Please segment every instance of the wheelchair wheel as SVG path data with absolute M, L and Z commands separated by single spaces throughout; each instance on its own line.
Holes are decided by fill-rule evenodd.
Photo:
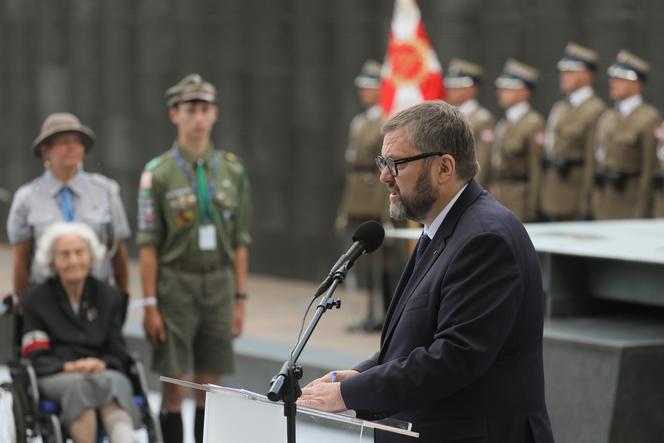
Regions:
M 15 432 L 16 443 L 26 443 L 27 441 L 25 419 L 25 412 L 20 399 L 11 383 L 3 383 L 0 387 L 3 390 L 11 394 L 12 400 L 12 408 L 13 420 Z
M 51 414 L 47 414 L 42 417 L 41 430 L 42 441 L 45 443 L 64 443 L 64 439 L 62 431 L 62 427 L 60 421 L 56 415 Z

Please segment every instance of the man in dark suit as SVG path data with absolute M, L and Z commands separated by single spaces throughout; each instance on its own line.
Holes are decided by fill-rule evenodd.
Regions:
M 458 110 L 444 102 L 434 101 L 421 104 L 400 112 L 385 123 L 382 153 L 377 162 L 381 171 L 380 178 L 390 189 L 390 213 L 393 218 L 408 218 L 424 224 L 423 235 L 407 265 L 388 311 L 382 333 L 380 351 L 352 370 L 335 371 L 337 381 L 333 383 L 331 373 L 305 386 L 298 404 L 329 411 L 353 409 L 361 416 L 370 418 L 391 417 L 413 423 L 413 431 L 420 433 L 420 443 L 459 442 L 481 442 L 502 443 L 553 442 L 545 401 L 542 354 L 543 292 L 537 256 L 524 227 L 514 214 L 502 206 L 473 180 L 477 170 L 472 133 L 466 120 Z M 410 438 L 376 431 L 375 442 L 416 442 Z

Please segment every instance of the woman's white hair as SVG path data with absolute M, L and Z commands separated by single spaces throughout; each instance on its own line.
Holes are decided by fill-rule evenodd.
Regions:
M 43 270 L 48 277 L 54 276 L 53 264 L 54 248 L 55 243 L 59 238 L 69 235 L 75 235 L 82 239 L 88 247 L 91 257 L 91 270 L 96 269 L 100 266 L 106 252 L 106 248 L 99 241 L 95 233 L 89 226 L 82 223 L 74 222 L 57 222 L 47 228 L 38 241 L 35 256 L 36 265 Z

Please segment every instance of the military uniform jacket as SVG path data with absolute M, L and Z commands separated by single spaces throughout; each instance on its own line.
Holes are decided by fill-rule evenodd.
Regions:
M 593 216 L 598 219 L 643 218 L 649 216 L 652 196 L 653 173 L 656 161 L 657 130 L 662 118 L 656 108 L 644 103 L 637 107 L 624 119 L 617 109 L 609 109 L 601 117 L 598 126 L 598 144 L 595 152 L 596 166 L 596 184 L 592 194 Z
M 583 218 L 589 215 L 590 193 L 594 179 L 594 153 L 597 121 L 607 107 L 602 100 L 595 96 L 591 96 L 578 106 L 574 106 L 567 100 L 561 100 L 553 106 L 547 124 L 542 178 L 540 208 L 544 215 L 558 219 L 574 219 Z
M 201 223 L 197 198 L 188 175 L 183 171 L 171 150 L 154 159 L 148 163 L 141 177 L 138 202 L 138 221 L 139 229 L 137 240 L 138 245 L 153 245 L 157 247 L 160 265 L 174 265 L 189 269 L 212 269 L 229 265 L 234 261 L 236 248 L 251 243 L 249 231 L 250 215 L 250 199 L 248 178 L 242 162 L 232 153 L 217 151 L 210 147 L 202 157 L 205 162 L 208 180 L 215 182 L 215 189 L 210 197 L 217 216 L 212 222 L 216 228 L 216 250 L 204 251 L 199 249 L 199 227 Z M 177 148 L 186 167 L 190 168 L 189 175 L 195 179 L 194 159 L 175 143 L 173 150 Z M 218 166 L 215 172 L 210 169 L 216 160 Z
M 493 149 L 495 157 L 493 162 L 498 186 L 497 195 L 500 202 L 511 210 L 524 222 L 535 220 L 538 212 L 538 197 L 541 180 L 541 163 L 544 135 L 544 119 L 540 114 L 532 110 L 528 110 L 517 122 L 511 122 L 505 118 L 501 119 L 497 125 L 495 145 Z
M 491 113 L 486 109 L 482 107 L 478 107 L 467 115 L 468 120 L 472 130 L 475 142 L 476 155 L 480 168 L 475 180 L 483 187 L 488 187 L 491 176 L 491 147 L 495 138 L 495 121 Z
M 664 122 L 657 130 L 658 139 L 660 143 L 657 149 L 657 166 L 654 179 L 653 204 L 653 216 L 659 218 L 664 218 Z
M 130 236 L 131 232 L 121 198 L 117 182 L 99 174 L 80 171 L 66 184 L 59 182 L 48 169 L 43 175 L 20 187 L 15 194 L 7 221 L 7 230 L 10 243 L 15 244 L 28 240 L 33 240 L 35 244 L 47 228 L 56 222 L 64 220 L 56 198 L 64 185 L 72 190 L 76 221 L 86 224 L 96 233 L 101 243 L 108 247 L 115 241 L 124 240 Z M 100 268 L 92 272 L 95 277 L 106 280 L 113 274 L 109 256 L 101 264 Z M 31 283 L 40 283 L 46 280 L 49 270 L 40 269 L 33 260 L 30 276 Z
M 65 362 L 91 357 L 97 358 L 104 361 L 109 369 L 124 370 L 128 355 L 122 333 L 122 308 L 121 295 L 117 290 L 98 280 L 88 277 L 83 290 L 78 313 L 74 312 L 64 289 L 58 278 L 52 278 L 41 284 L 28 289 L 23 300 L 23 323 L 22 356 L 27 357 L 32 361 L 38 376 L 49 375 L 62 371 Z
M 387 218 L 388 195 L 387 188 L 380 182 L 375 160 L 381 152 L 383 137 L 381 133 L 381 127 L 384 121 L 382 113 L 379 108 L 375 107 L 353 117 L 350 127 L 349 141 L 346 153 L 346 161 L 347 167 L 346 180 L 338 215 L 346 219 L 355 220 L 382 219 Z

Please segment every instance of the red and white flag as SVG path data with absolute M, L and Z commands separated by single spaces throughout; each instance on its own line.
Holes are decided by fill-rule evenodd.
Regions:
M 384 114 L 388 116 L 406 108 L 426 100 L 444 98 L 443 71 L 425 30 L 420 11 L 415 0 L 396 0 L 388 42 L 387 53 L 382 67 L 380 101 Z

